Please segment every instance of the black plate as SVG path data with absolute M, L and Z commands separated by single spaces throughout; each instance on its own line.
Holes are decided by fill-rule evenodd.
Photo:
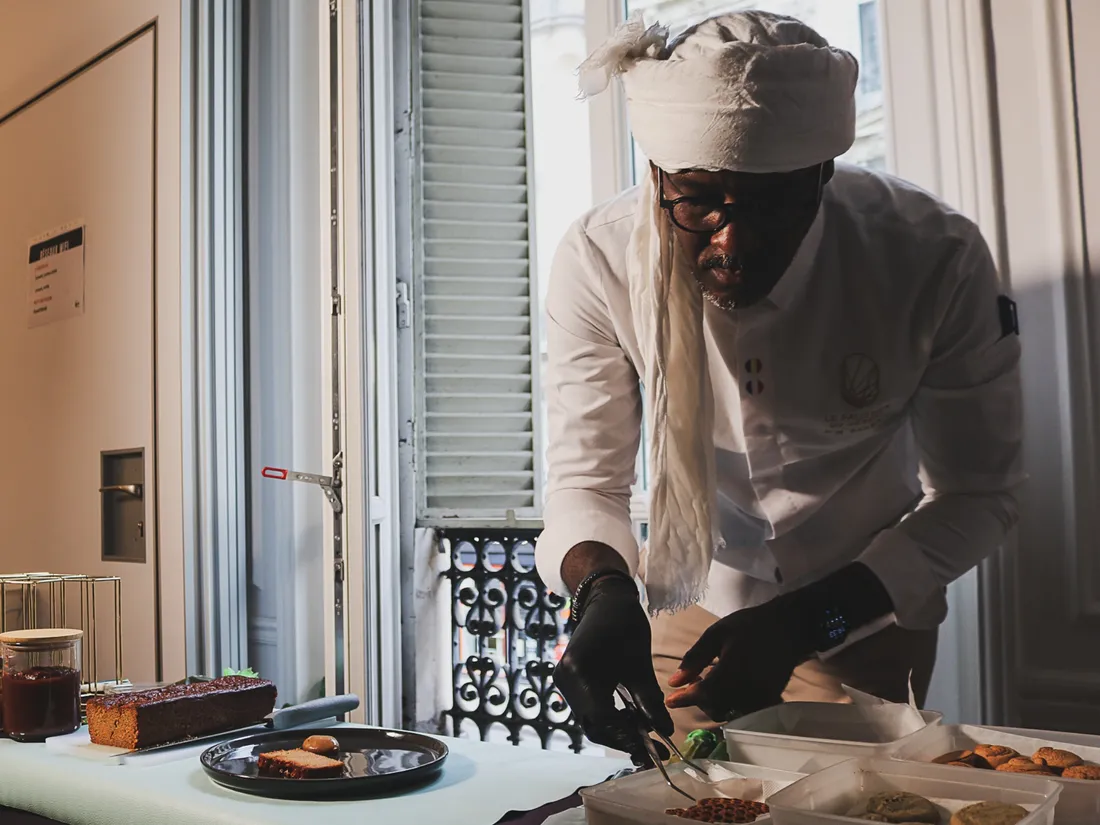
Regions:
M 238 738 L 210 747 L 200 757 L 204 770 L 213 781 L 227 788 L 267 797 L 284 798 L 335 798 L 376 796 L 409 786 L 424 784 L 438 776 L 448 755 L 448 748 L 442 742 L 422 734 L 381 729 L 357 728 L 330 728 L 267 732 Z M 291 779 L 259 775 L 258 754 L 277 750 L 298 748 L 311 734 L 332 736 L 339 741 L 345 769 L 344 777 L 321 779 Z

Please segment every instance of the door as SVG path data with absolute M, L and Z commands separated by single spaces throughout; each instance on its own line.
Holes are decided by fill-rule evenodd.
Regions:
M 156 338 L 154 328 L 156 199 L 155 30 L 151 27 L 127 39 L 30 104 L 0 116 L 0 253 L 0 478 L 0 572 L 44 571 L 118 577 L 120 581 L 124 676 L 136 682 L 155 679 L 158 670 L 157 497 L 154 415 Z M 83 289 L 75 275 L 63 310 L 48 324 L 32 312 L 31 240 L 65 227 L 82 227 L 83 250 Z M 104 529 L 103 497 L 122 506 L 138 505 L 141 537 L 127 535 L 128 559 L 104 560 L 104 539 L 118 532 Z M 127 471 L 142 478 L 112 478 L 113 482 L 141 481 L 134 493 L 102 493 L 104 454 L 140 450 L 140 465 Z M 96 595 L 95 619 L 100 678 L 113 671 L 112 600 L 105 589 Z M 80 617 L 70 601 L 68 625 Z M 65 270 L 79 269 L 68 257 Z

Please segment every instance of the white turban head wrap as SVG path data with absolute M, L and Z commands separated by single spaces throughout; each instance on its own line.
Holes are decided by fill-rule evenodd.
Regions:
M 669 44 L 667 28 L 646 25 L 636 14 L 579 68 L 582 95 L 603 92 L 614 75 L 622 79 L 632 131 L 643 152 L 657 167 L 670 171 L 695 169 L 761 173 L 786 172 L 813 166 L 843 154 L 854 143 L 857 61 L 847 52 L 830 47 L 814 30 L 792 18 L 756 11 L 722 15 L 693 26 Z M 703 327 L 704 299 L 658 200 L 653 177 L 646 175 L 626 256 L 632 314 L 644 364 L 644 384 L 650 430 L 650 504 L 648 540 L 641 559 L 650 612 L 674 611 L 695 603 L 703 595 L 714 551 L 722 542 L 715 517 L 717 510 L 713 432 L 713 401 Z

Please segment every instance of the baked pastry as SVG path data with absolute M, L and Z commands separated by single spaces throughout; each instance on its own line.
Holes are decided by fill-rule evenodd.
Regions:
M 1056 775 L 1054 771 L 1044 765 L 1035 763 L 1030 759 L 1026 757 L 1016 757 L 998 765 L 997 771 L 1014 773 L 1031 774 L 1051 776 Z
M 1071 752 L 1050 747 L 1042 747 L 1033 754 L 1032 759 L 1036 764 L 1041 764 L 1060 772 L 1066 768 L 1078 766 L 1084 763 L 1079 756 Z
M 1028 811 L 1020 806 L 1014 804 L 998 802 L 980 802 L 961 809 L 953 814 L 950 820 L 950 825 L 1014 825 L 1028 816 Z
M 275 685 L 267 680 L 238 676 L 227 676 L 207 682 L 170 686 L 132 693 L 92 697 L 87 702 L 87 716 L 90 739 L 94 743 L 133 750 L 187 739 L 259 723 L 273 710 L 277 694 Z
M 278 776 L 294 779 L 310 779 L 335 778 L 343 775 L 343 762 L 325 756 L 300 749 L 290 749 L 260 754 L 258 758 L 258 766 L 261 774 Z
M 866 806 L 866 812 L 884 817 L 884 821 L 892 823 L 929 823 L 933 825 L 939 825 L 940 819 L 937 809 L 930 801 L 918 795 L 906 792 L 895 791 L 876 794 L 870 797 Z
M 1066 768 L 1061 775 L 1063 778 L 1088 780 L 1100 780 L 1100 767 L 1093 765 L 1077 765 Z
M 974 753 L 980 756 L 988 762 L 990 766 L 996 769 L 1001 765 L 1021 755 L 1015 750 L 1006 746 L 983 744 L 979 744 L 973 750 Z
M 302 749 L 309 752 L 323 755 L 332 756 L 338 754 L 340 750 L 339 742 L 334 737 L 325 735 L 312 735 L 303 742 Z

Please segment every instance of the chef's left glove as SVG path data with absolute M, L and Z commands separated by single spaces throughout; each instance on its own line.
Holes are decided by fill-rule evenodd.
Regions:
M 754 607 L 734 612 L 711 625 L 683 658 L 679 669 L 670 677 L 669 686 L 679 689 L 668 695 L 665 702 L 669 708 L 698 707 L 717 723 L 782 702 L 782 695 L 796 667 L 816 653 L 826 651 L 843 643 L 848 632 L 894 611 L 892 602 L 882 583 L 868 567 L 856 562 L 817 582 Z

